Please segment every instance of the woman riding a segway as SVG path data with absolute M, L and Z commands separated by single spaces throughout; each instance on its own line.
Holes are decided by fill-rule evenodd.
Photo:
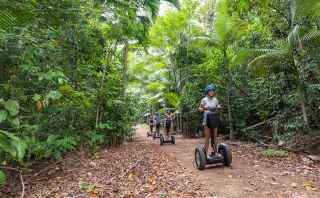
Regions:
M 218 99 L 216 97 L 216 88 L 214 85 L 210 84 L 205 88 L 205 92 L 206 96 L 201 100 L 200 105 L 198 109 L 201 112 L 203 112 L 203 122 L 205 137 L 204 148 L 206 153 L 208 153 L 209 143 L 210 137 L 213 142 L 215 146 L 214 145 L 213 152 L 213 156 L 217 151 L 217 137 L 218 129 L 220 122 L 218 111 L 222 109 L 222 108 L 219 103 Z
M 216 90 L 215 86 L 211 84 L 205 88 L 205 93 L 206 95 L 201 101 L 199 108 L 198 108 L 200 112 L 203 112 L 203 124 L 204 128 L 205 138 L 204 146 L 197 146 L 195 150 L 195 161 L 196 165 L 199 170 L 204 170 L 205 166 L 218 163 L 223 164 L 226 166 L 230 166 L 232 162 L 232 154 L 231 150 L 227 145 L 223 143 L 217 144 L 217 138 L 218 128 L 220 124 L 219 111 L 223 109 L 219 104 L 218 100 L 216 97 Z M 211 139 L 211 144 L 213 151 L 210 155 L 208 152 L 209 144 L 210 137 Z
M 165 124 L 164 122 L 165 126 L 165 136 L 166 140 L 169 140 L 171 127 L 172 122 L 173 118 L 173 116 L 170 110 L 168 110 L 165 115 Z

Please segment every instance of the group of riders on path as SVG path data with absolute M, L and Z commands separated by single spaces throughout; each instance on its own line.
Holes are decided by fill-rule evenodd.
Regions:
M 156 132 L 155 135 L 158 136 L 160 135 L 160 131 L 161 125 L 164 126 L 165 132 L 165 139 L 169 139 L 171 131 L 172 123 L 174 119 L 175 115 L 170 110 L 166 110 L 168 111 L 166 112 L 163 120 L 161 120 L 161 117 L 159 112 L 155 113 L 155 115 L 151 115 L 149 119 L 149 123 L 150 131 L 152 134 L 154 126 L 156 128 Z
M 200 104 L 198 108 L 198 111 L 202 112 L 203 116 L 202 125 L 203 125 L 205 137 L 204 142 L 204 148 L 207 154 L 208 153 L 209 143 L 210 137 L 216 146 L 217 144 L 218 128 L 220 124 L 219 113 L 222 109 L 222 107 L 219 102 L 216 96 L 216 85 L 211 84 L 205 87 L 205 97 L 201 99 Z M 167 110 L 164 116 L 164 119 L 162 120 L 159 112 L 154 114 L 149 117 L 149 125 L 151 133 L 153 132 L 153 128 L 156 127 L 156 135 L 159 135 L 161 126 L 165 127 L 164 128 L 165 133 L 164 135 L 167 140 L 170 136 L 172 123 L 176 115 L 169 110 Z M 213 153 L 217 153 L 216 147 L 213 148 Z

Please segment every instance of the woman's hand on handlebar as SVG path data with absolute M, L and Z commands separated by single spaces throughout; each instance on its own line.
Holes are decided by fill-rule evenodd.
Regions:
M 200 107 L 197 109 L 201 112 L 204 112 L 208 110 L 208 109 L 204 107 Z

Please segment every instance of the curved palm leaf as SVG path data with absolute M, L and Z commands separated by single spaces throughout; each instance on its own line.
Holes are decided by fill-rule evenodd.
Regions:
M 264 51 L 268 53 L 263 53 L 263 54 L 255 58 L 248 64 L 249 68 L 254 70 L 257 71 L 259 72 L 257 73 L 264 73 L 266 72 L 261 70 L 268 70 L 269 66 L 274 64 L 274 62 L 280 62 L 289 56 L 289 50 L 283 49 L 264 49 L 260 50 L 257 50 L 257 52 L 262 52 Z
M 301 40 L 302 40 L 303 44 L 307 44 L 309 42 L 313 40 L 318 39 L 320 38 L 320 30 L 314 30 L 316 31 L 312 31 L 308 33 L 307 33 L 303 36 Z

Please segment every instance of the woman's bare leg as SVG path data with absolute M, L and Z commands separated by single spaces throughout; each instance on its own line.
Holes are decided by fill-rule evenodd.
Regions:
M 204 147 L 207 154 L 208 154 L 209 142 L 209 141 L 211 137 L 211 133 L 210 129 L 206 126 L 204 126 L 205 140 Z
M 216 129 L 213 129 L 213 134 L 212 139 L 213 137 L 212 141 L 214 142 L 214 146 L 213 151 L 216 152 L 217 152 L 217 146 L 218 140 L 217 142 L 218 137 L 217 136 L 218 132 L 218 128 L 214 128 Z

